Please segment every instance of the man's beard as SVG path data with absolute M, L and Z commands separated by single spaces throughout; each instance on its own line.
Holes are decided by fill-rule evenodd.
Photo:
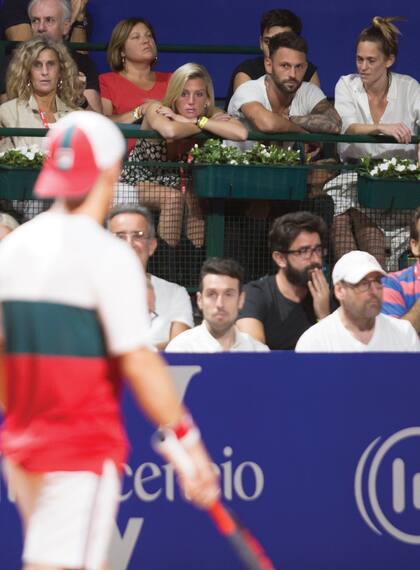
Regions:
M 293 82 L 295 86 L 291 89 L 285 85 L 285 83 L 289 83 L 289 81 L 285 81 L 283 82 L 279 81 L 276 77 L 272 76 L 272 78 L 273 82 L 279 91 L 285 94 L 294 94 L 299 88 L 302 82 L 297 81 Z
M 307 287 L 307 283 L 311 278 L 311 272 L 316 268 L 322 269 L 322 266 L 318 263 L 314 263 L 302 270 L 295 269 L 288 261 L 284 270 L 284 274 L 288 281 L 292 284 L 296 286 Z

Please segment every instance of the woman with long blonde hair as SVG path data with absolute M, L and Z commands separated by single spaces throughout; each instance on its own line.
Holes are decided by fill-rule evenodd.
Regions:
M 156 130 L 164 139 L 139 139 L 129 158 L 129 164 L 123 169 L 122 181 L 139 187 L 139 201 L 160 211 L 158 230 L 160 237 L 170 246 L 176 246 L 181 236 L 184 202 L 187 206 L 187 221 L 186 234 L 195 247 L 202 247 L 204 240 L 204 221 L 199 202 L 187 186 L 185 178 L 182 173 L 182 168 L 168 170 L 163 168 L 152 169 L 135 165 L 139 161 L 157 161 L 168 162 L 185 161 L 189 152 L 195 141 L 189 138 L 203 131 L 225 139 L 238 140 L 247 140 L 247 130 L 240 121 L 231 117 L 215 107 L 213 83 L 206 69 L 201 65 L 194 63 L 187 63 L 176 70 L 171 77 L 166 94 L 161 103 L 155 102 L 149 104 L 142 124 L 142 130 Z

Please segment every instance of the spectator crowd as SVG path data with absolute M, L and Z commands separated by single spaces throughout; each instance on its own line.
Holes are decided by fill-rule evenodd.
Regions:
M 414 78 L 391 71 L 397 59 L 399 30 L 391 17 L 377 17 L 357 35 L 355 55 L 356 72 L 339 78 L 332 103 L 322 90 L 318 65 L 307 60 L 308 48 L 299 17 L 285 9 L 274 9 L 262 15 L 260 26 L 261 57 L 243 61 L 232 73 L 223 110 L 216 107 L 212 78 L 204 66 L 189 61 L 174 71 L 157 71 L 157 38 L 152 24 L 140 16 L 118 21 L 111 34 L 107 54 L 110 71 L 99 75 L 88 53 L 74 50 L 68 42 L 88 40 L 90 21 L 87 0 L 4 1 L 3 18 L 6 39 L 20 42 L 0 65 L 0 127 L 51 128 L 62 117 L 82 108 L 103 114 L 116 123 L 158 133 L 159 138 L 128 139 L 126 159 L 116 188 L 116 198 L 107 218 L 107 229 L 133 248 L 147 279 L 152 341 L 156 349 L 177 352 L 264 351 L 273 350 L 326 351 L 418 351 L 420 326 L 420 244 L 420 211 L 403 210 L 395 220 L 388 211 L 362 207 L 358 201 L 356 172 L 337 175 L 321 184 L 323 207 L 317 216 L 313 205 L 316 197 L 310 194 L 304 209 L 295 207 L 275 218 L 268 237 L 269 250 L 277 272 L 244 284 L 244 271 L 236 259 L 204 258 L 206 202 L 195 195 L 181 164 L 189 162 L 196 135 L 202 132 L 245 150 L 256 144 L 247 138 L 249 131 L 260 131 L 268 136 L 277 133 L 305 133 L 391 136 L 395 143 L 339 143 L 335 159 L 352 166 L 367 156 L 376 159 L 398 157 L 420 162 L 420 150 L 411 142 L 420 125 L 420 85 Z M 201 271 L 196 302 L 203 319 L 195 328 L 191 300 L 185 288 L 172 282 L 173 272 L 156 275 L 148 271 L 156 249 L 170 263 L 181 240 L 193 251 L 203 255 L 193 271 Z M 0 151 L 40 143 L 39 137 L 15 136 L 0 139 Z M 26 208 L 2 199 L 3 209 L 24 222 L 30 217 Z M 389 275 L 385 269 L 397 269 L 397 259 L 409 246 L 415 263 Z M 319 143 L 307 146 L 305 152 L 321 164 L 329 153 Z M 17 222 L 4 212 L 1 216 L 2 238 L 12 231 L 21 231 Z M 329 247 L 335 259 L 331 289 L 322 264 Z M 270 206 L 259 200 L 259 214 Z M 387 265 L 387 250 L 390 246 L 392 263 Z M 159 160 L 161 168 L 148 165 Z M 65 154 L 62 169 L 68 168 Z

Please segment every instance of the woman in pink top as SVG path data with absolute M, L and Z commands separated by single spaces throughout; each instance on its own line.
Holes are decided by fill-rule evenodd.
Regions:
M 157 60 L 157 51 L 155 34 L 151 24 L 142 18 L 130 18 L 121 21 L 116 25 L 112 33 L 107 52 L 108 62 L 113 71 L 99 75 L 100 90 L 104 114 L 119 123 L 134 123 L 142 118 L 147 107 L 147 102 L 151 100 L 161 100 L 165 95 L 170 73 L 153 71 L 153 66 Z M 135 140 L 129 142 L 129 151 L 134 146 Z

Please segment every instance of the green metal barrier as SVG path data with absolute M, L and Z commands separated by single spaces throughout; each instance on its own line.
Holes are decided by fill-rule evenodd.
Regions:
M 185 226 L 178 245 L 169 249 L 161 239 L 157 253 L 152 259 L 152 271 L 158 275 L 182 283 L 193 291 L 196 287 L 199 266 L 205 256 L 229 255 L 237 258 L 246 268 L 246 279 L 253 279 L 271 271 L 271 260 L 266 246 L 268 229 L 273 218 L 286 212 L 298 209 L 308 209 L 321 215 L 331 227 L 333 211 L 330 199 L 323 190 L 325 181 L 339 173 L 344 184 L 351 183 L 356 166 L 333 163 L 323 164 L 312 163 L 301 166 L 283 167 L 248 166 L 213 166 L 182 164 L 183 171 L 187 178 L 187 187 L 201 197 L 205 213 L 206 224 L 204 249 L 192 245 L 185 233 Z M 21 207 L 23 218 L 31 217 L 46 208 L 46 204 L 33 199 L 31 191 L 37 172 L 32 170 L 0 167 L 0 209 Z M 395 142 L 393 138 L 382 136 L 359 136 L 282 133 L 268 136 L 272 141 L 309 142 Z M 377 207 L 389 207 L 394 219 L 404 224 L 404 210 L 397 210 L 408 206 L 405 202 L 395 201 L 392 197 L 402 185 L 388 182 L 391 187 L 391 201 L 384 203 L 384 191 L 380 195 L 382 200 Z M 46 129 L 0 129 L 0 136 L 45 136 Z M 131 126 L 122 126 L 121 130 L 126 138 L 161 138 L 155 131 L 142 131 Z M 138 191 L 122 183 L 118 201 L 139 202 Z M 180 163 L 149 162 L 138 163 L 140 167 L 168 169 L 179 172 Z M 252 132 L 248 135 L 251 140 L 267 140 L 267 134 Z M 409 207 L 420 205 L 420 201 L 411 194 Z M 371 192 L 365 205 L 374 208 L 374 203 L 369 202 L 372 196 Z M 331 251 L 327 263 L 331 267 L 334 262 Z M 199 140 L 209 138 L 203 133 L 195 137 Z M 419 136 L 412 138 L 412 143 L 420 142 Z M 420 183 L 416 183 L 416 193 L 420 194 Z
M 260 48 L 251 46 L 231 45 L 216 45 L 202 44 L 198 45 L 178 44 L 158 44 L 158 53 L 193 53 L 216 54 L 247 54 L 252 55 L 261 53 Z M 83 43 L 73 43 L 68 43 L 73 49 L 91 51 L 98 51 L 103 52 L 107 50 L 107 43 L 93 43 L 89 42 Z M 0 57 L 4 56 L 8 48 L 12 48 L 20 42 L 0 41 Z

